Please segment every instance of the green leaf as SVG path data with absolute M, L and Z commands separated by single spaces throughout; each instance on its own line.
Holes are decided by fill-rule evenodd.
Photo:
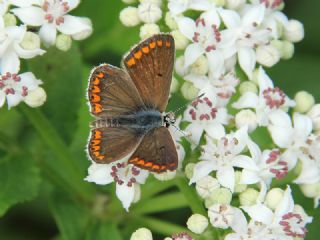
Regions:
M 38 189 L 40 182 L 39 170 L 36 166 L 34 161 L 26 154 L 22 155 L 10 156 L 0 159 L 0 216 L 4 215 L 4 214 L 12 205 L 26 201 L 34 199 L 38 193 Z
M 82 90 L 82 83 L 81 79 L 82 75 L 82 68 L 81 57 L 77 47 L 73 46 L 68 52 L 62 52 L 53 47 L 49 49 L 45 55 L 33 59 L 29 61 L 29 71 L 33 72 L 37 78 L 41 79 L 44 83 L 43 86 L 47 94 L 47 100 L 42 108 L 45 114 L 67 143 L 70 141 L 76 128 L 76 122 L 78 110 L 80 106 L 81 99 L 85 98 L 84 92 Z
M 99 222 L 96 224 L 89 230 L 85 239 L 88 240 L 121 240 L 123 239 L 118 228 L 117 228 L 116 224 L 112 223 L 109 223 Z
M 55 220 L 62 236 L 64 240 L 75 240 L 84 239 L 89 226 L 90 226 L 90 213 L 88 208 L 85 208 L 77 202 L 73 201 L 66 196 L 58 194 L 53 194 L 50 199 L 50 207 Z

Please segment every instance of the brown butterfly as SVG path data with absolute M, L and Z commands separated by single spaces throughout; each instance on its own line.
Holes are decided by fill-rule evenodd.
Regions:
M 166 34 L 157 34 L 143 41 L 133 48 L 123 59 L 123 69 L 107 64 L 103 64 L 93 69 L 89 80 L 88 95 L 91 113 L 95 116 L 96 120 L 91 123 L 91 134 L 88 146 L 89 157 L 97 163 L 110 163 L 126 157 L 133 152 L 128 161 L 138 167 L 159 173 L 168 170 L 176 170 L 178 162 L 178 157 L 174 142 L 168 129 L 175 121 L 173 113 L 164 114 L 168 101 L 173 69 L 175 49 L 173 36 Z

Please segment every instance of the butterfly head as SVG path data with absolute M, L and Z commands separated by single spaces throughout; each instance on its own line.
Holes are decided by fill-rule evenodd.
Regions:
M 167 127 L 168 127 L 175 124 L 176 120 L 175 118 L 175 114 L 173 112 L 169 112 L 165 114 L 163 120 L 164 125 Z

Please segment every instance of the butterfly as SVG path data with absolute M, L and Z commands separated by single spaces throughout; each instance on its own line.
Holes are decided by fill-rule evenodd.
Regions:
M 108 64 L 103 64 L 93 69 L 89 78 L 88 95 L 90 110 L 95 119 L 90 125 L 91 129 L 88 145 L 88 152 L 91 159 L 97 163 L 105 164 L 119 160 L 130 155 L 127 162 L 140 168 L 159 173 L 176 169 L 178 164 L 178 157 L 176 147 L 168 128 L 175 122 L 174 114 L 170 112 L 166 114 L 164 112 L 167 106 L 168 102 L 174 62 L 175 49 L 173 36 L 167 34 L 157 34 L 139 43 L 123 58 L 121 69 Z

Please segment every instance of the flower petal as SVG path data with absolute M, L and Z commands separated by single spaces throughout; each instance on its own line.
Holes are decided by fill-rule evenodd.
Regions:
M 81 0 L 64 0 L 68 3 L 69 9 L 68 11 L 70 11 L 77 7 L 79 5 L 80 1 Z
M 253 159 L 256 163 L 259 163 L 260 162 L 262 157 L 262 153 L 258 145 L 250 139 L 247 141 L 247 145 L 249 149 L 251 155 Z
M 302 168 L 299 176 L 294 181 L 294 183 L 299 184 L 311 184 L 316 183 L 320 181 L 320 173 L 319 168 L 316 161 L 308 159 L 309 160 L 302 160 Z
M 272 223 L 273 217 L 273 213 L 269 208 L 262 204 L 258 204 L 248 207 L 246 206 L 242 207 L 249 215 L 252 219 L 256 221 L 261 222 L 268 225 Z
M 125 184 L 119 185 L 121 184 L 116 184 L 116 194 L 119 199 L 122 203 L 123 207 L 128 211 L 130 206 L 134 199 L 134 187 L 129 187 Z
M 245 72 L 249 79 L 252 79 L 253 73 L 256 63 L 256 56 L 255 52 L 252 48 L 248 47 L 243 47 L 239 49 L 238 53 L 238 57 L 240 66 L 244 72 Z
M 235 156 L 232 160 L 232 164 L 233 166 L 245 169 L 254 170 L 258 171 L 259 169 L 258 167 L 253 160 L 253 159 L 247 156 L 243 155 L 237 155 L 239 156 Z
M 206 53 L 206 55 L 208 59 L 209 68 L 210 76 L 219 78 L 224 72 L 224 57 L 221 51 L 220 50 L 216 50 L 214 51 L 213 51 Z
M 179 29 L 180 32 L 184 35 L 190 40 L 193 41 L 194 33 L 196 28 L 195 23 L 191 18 L 183 17 L 181 18 L 179 18 L 177 22 Z
M 45 44 L 51 46 L 49 45 L 54 45 L 56 40 L 56 34 L 57 34 L 55 25 L 47 23 L 44 23 L 40 29 L 39 34 L 40 38 L 44 41 Z
M 87 22 L 83 21 L 81 17 L 78 17 L 69 15 L 65 15 L 64 18 L 64 23 L 61 24 L 56 26 L 59 31 L 67 35 L 72 35 L 83 32 L 83 31 L 87 31 L 91 30 L 91 25 L 85 23 Z
M 228 29 L 232 29 L 240 27 L 241 21 L 240 17 L 238 13 L 232 10 L 223 9 L 219 9 L 220 17 L 221 15 L 222 20 Z
M 201 11 L 205 11 L 210 9 L 211 5 L 208 0 L 191 0 L 191 2 L 189 6 L 190 9 Z
M 251 27 L 253 23 L 255 23 L 259 25 L 263 21 L 265 14 L 265 6 L 264 4 L 260 4 L 252 7 L 244 14 L 242 21 L 242 25 L 245 26 L 249 26 Z
M 211 24 L 212 25 L 216 25 L 218 28 L 220 25 L 221 21 L 219 16 L 215 7 L 212 7 L 212 9 L 203 13 L 202 15 L 201 13 L 201 18 L 204 18 L 206 22 Z
M 232 193 L 234 191 L 235 177 L 235 175 L 233 167 L 229 166 L 231 167 L 223 167 L 217 170 L 217 174 L 216 175 L 217 179 L 221 185 L 225 187 L 230 189 Z
M 192 178 L 190 180 L 189 184 L 195 183 L 196 182 L 204 177 L 209 175 L 215 168 L 214 164 L 212 162 L 208 161 L 201 161 L 195 165 Z
M 237 109 L 250 108 L 256 108 L 259 100 L 259 98 L 255 93 L 251 92 L 247 92 L 241 96 L 238 100 L 238 101 L 232 104 L 233 107 Z
M 104 185 L 111 183 L 114 179 L 112 178 L 110 174 L 111 170 L 111 165 L 107 164 L 97 164 L 93 162 L 89 168 L 88 171 L 89 175 L 83 180 L 90 182 L 93 182 L 97 184 Z
M 212 138 L 217 139 L 223 138 L 221 137 L 225 136 L 225 130 L 222 124 L 217 123 L 214 123 L 207 125 L 205 128 L 206 133 Z
M 12 9 L 11 12 L 13 13 L 24 23 L 31 26 L 42 26 L 40 25 L 44 24 L 45 18 L 45 13 L 40 7 L 30 6 L 29 7 L 17 8 Z
M 8 109 L 17 105 L 22 101 L 22 96 L 19 94 L 9 94 L 5 97 L 7 98 Z
M 196 43 L 192 43 L 194 44 L 187 45 L 189 46 L 186 48 L 184 56 L 185 56 L 185 67 L 187 67 L 194 63 L 198 58 L 199 57 L 204 53 L 204 49 L 202 48 L 200 44 Z
M 39 55 L 43 55 L 46 51 L 43 50 L 39 48 L 36 48 L 32 50 L 27 50 L 21 47 L 18 43 L 14 45 L 15 50 L 18 55 L 20 58 L 29 59 Z
M 313 128 L 312 121 L 308 116 L 297 113 L 294 113 L 293 117 L 294 127 L 295 132 L 298 138 L 305 139 L 311 134 Z
M 242 211 L 238 208 L 234 208 L 234 215 L 233 220 L 231 226 L 232 230 L 233 230 L 238 233 L 245 233 L 247 232 L 248 226 L 247 221 Z
M 259 86 L 260 95 L 263 95 L 263 91 L 268 88 L 274 88 L 273 82 L 272 81 L 268 75 L 266 73 L 264 69 L 260 66 L 258 74 L 258 78 Z
M 185 130 L 186 132 L 191 134 L 191 135 L 187 137 L 192 141 L 191 144 L 191 145 L 193 149 L 198 145 L 203 132 L 203 128 L 196 123 L 190 123 Z
M 2 91 L 0 91 L 0 108 L 4 105 L 6 98 L 6 94 Z
M 258 173 L 259 172 L 246 169 L 244 169 L 242 170 L 241 179 L 240 183 L 243 184 L 254 184 L 259 182 L 260 180 L 259 175 L 258 177 Z
M 294 208 L 294 202 L 292 197 L 291 190 L 290 186 L 288 185 L 286 190 L 285 191 L 281 200 L 277 205 L 276 209 L 275 210 L 275 215 L 281 218 L 281 217 L 287 213 L 292 212 Z
M 0 60 L 0 66 L 1 72 L 5 73 L 7 72 L 14 73 L 18 73 L 20 69 L 20 61 L 16 53 L 10 49 L 6 51 Z

